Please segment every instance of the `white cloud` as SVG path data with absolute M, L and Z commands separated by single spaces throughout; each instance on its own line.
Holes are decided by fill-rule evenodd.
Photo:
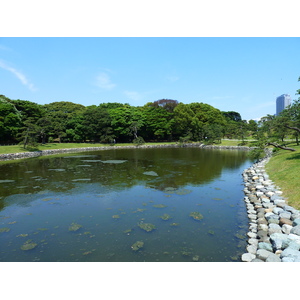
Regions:
M 124 94 L 130 99 L 136 101 L 138 101 L 142 99 L 142 95 L 139 93 L 135 91 L 124 91 Z
M 117 84 L 112 83 L 109 76 L 106 73 L 102 72 L 101 74 L 100 72 L 96 78 L 96 86 L 97 86 L 103 89 L 109 90 L 113 89 L 116 85 Z
M 35 91 L 37 90 L 32 83 L 28 80 L 24 74 L 14 68 L 9 66 L 3 62 L 1 60 L 0 62 L 0 66 L 1 68 L 10 72 L 14 75 L 20 80 L 22 84 L 28 87 L 31 91 Z

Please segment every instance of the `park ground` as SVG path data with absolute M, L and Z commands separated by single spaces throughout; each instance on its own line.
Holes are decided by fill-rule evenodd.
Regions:
M 266 166 L 266 170 L 269 175 L 271 180 L 282 190 L 288 204 L 300 210 L 300 186 L 299 182 L 300 160 L 300 147 L 292 143 L 288 146 L 295 148 L 294 152 L 283 150 L 276 151 Z M 107 146 L 107 144 L 71 143 L 52 143 L 50 144 L 40 145 L 38 150 L 47 150 L 71 148 L 92 147 L 96 147 Z M 27 152 L 28 150 L 24 149 L 19 145 L 11 145 L 9 146 L 0 146 L 0 154 Z M 240 141 L 236 140 L 222 140 L 221 146 L 236 146 L 240 144 Z M 115 146 L 133 145 L 131 144 L 116 144 Z M 251 146 L 251 141 L 249 141 L 247 146 Z M 154 145 L 155 143 L 147 143 L 145 144 Z M 164 144 L 162 143 L 156 143 L 157 144 Z

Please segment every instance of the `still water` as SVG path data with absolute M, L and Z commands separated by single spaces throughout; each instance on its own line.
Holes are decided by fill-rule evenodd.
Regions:
M 213 150 L 194 148 L 152 148 L 150 149 L 117 149 L 42 157 L 29 159 L 18 162 L 0 164 L 0 261 L 45 261 L 49 262 L 64 261 L 102 262 L 106 261 L 123 262 L 140 261 L 157 262 L 213 262 L 240 261 L 241 254 L 245 252 L 248 222 L 243 197 L 242 171 L 251 165 L 244 151 L 232 150 Z

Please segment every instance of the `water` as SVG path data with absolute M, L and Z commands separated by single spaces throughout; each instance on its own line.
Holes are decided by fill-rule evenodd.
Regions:
M 242 171 L 251 164 L 243 151 L 212 150 L 195 148 L 164 148 L 160 149 L 117 149 L 42 157 L 0 165 L 0 261 L 113 261 L 118 262 L 129 261 L 150 261 L 185 262 L 200 261 L 207 262 L 240 261 L 240 255 L 245 252 L 248 221 L 243 198 Z M 148 232 L 139 227 L 146 223 L 154 225 L 155 229 Z M 198 212 L 204 217 L 200 220 L 195 220 L 189 215 L 193 212 Z M 142 247 L 134 252 L 135 242 L 141 242 Z

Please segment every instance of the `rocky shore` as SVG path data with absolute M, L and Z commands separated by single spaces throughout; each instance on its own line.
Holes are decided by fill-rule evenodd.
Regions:
M 265 170 L 265 165 L 270 159 L 271 154 L 269 151 L 265 158 L 248 169 L 243 172 L 243 177 L 245 185 L 244 191 L 245 195 L 244 199 L 247 209 L 249 224 L 247 252 L 242 255 L 241 259 L 245 262 L 300 262 L 300 211 L 288 205 L 285 200 L 279 188 L 274 185 Z

